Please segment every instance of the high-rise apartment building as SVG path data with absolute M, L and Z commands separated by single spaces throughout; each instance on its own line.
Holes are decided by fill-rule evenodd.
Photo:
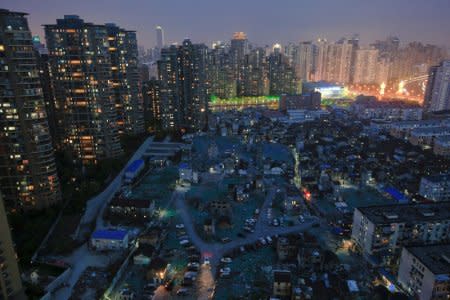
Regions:
M 116 157 L 122 154 L 117 127 L 117 122 L 113 84 L 112 66 L 108 30 L 106 26 L 86 23 L 76 15 L 67 15 L 62 19 L 58 19 L 56 24 L 45 25 L 45 32 L 50 61 L 55 97 L 57 124 L 63 131 L 61 138 L 62 143 L 72 152 L 73 156 L 84 164 L 94 164 L 102 159 Z
M 237 95 L 242 97 L 244 92 L 243 89 L 243 80 L 244 82 L 243 76 L 244 76 L 243 72 L 245 57 L 249 50 L 249 46 L 247 37 L 244 32 L 234 32 L 229 51 L 231 59 L 232 68 L 236 82 L 237 90 Z
M 270 95 L 280 95 L 284 93 L 289 94 L 295 94 L 300 92 L 297 85 L 297 81 L 295 75 L 295 71 L 289 63 L 288 58 L 284 55 L 283 55 L 276 45 L 274 51 L 268 58 L 268 63 L 269 91 Z
M 403 80 L 422 75 L 426 75 L 428 69 L 432 66 L 438 64 L 443 60 L 448 58 L 446 49 L 435 45 L 423 44 L 419 42 L 412 42 L 399 50 L 393 61 L 392 75 L 392 79 Z
M 159 81 L 155 79 L 148 80 L 150 81 L 143 82 L 143 86 L 144 110 L 144 116 L 146 127 L 147 129 L 151 127 L 159 127 L 161 124 L 161 113 L 160 90 L 160 85 Z
M 160 86 L 161 120 L 163 129 L 177 130 L 182 129 L 191 131 L 202 130 L 207 124 L 208 102 L 207 69 L 206 63 L 208 54 L 207 47 L 203 44 L 194 44 L 188 39 L 183 41 L 181 46 L 173 46 L 161 50 L 161 58 L 158 62 L 158 67 Z
M 0 272 L 0 299 L 13 299 L 17 300 L 26 299 L 22 286 L 19 270 L 16 259 L 16 255 L 14 249 L 6 214 L 1 193 L 0 196 Z
M 34 47 L 37 60 L 37 64 L 43 93 L 43 97 L 45 105 L 49 127 L 50 133 L 52 137 L 53 144 L 55 148 L 59 148 L 61 146 L 58 142 L 58 136 L 60 136 L 61 128 L 58 128 L 56 123 L 55 110 L 55 102 L 53 84 L 51 78 L 51 73 L 49 61 L 48 49 L 41 42 L 39 36 L 33 36 L 33 47 Z
M 304 81 L 312 81 L 315 68 L 316 47 L 312 42 L 302 42 L 298 45 L 298 49 L 296 53 L 296 57 L 294 60 L 294 66 L 297 78 L 298 79 Z
M 377 49 L 371 48 L 361 48 L 356 51 L 355 70 L 353 78 L 353 83 L 362 84 L 371 84 L 376 83 L 377 77 L 378 57 L 379 53 Z
M 117 122 L 117 126 L 119 134 L 130 134 L 132 135 L 144 133 L 143 101 L 141 89 L 138 65 L 138 55 L 136 33 L 132 31 L 125 30 L 113 24 L 106 24 L 106 28 L 108 33 L 108 48 L 110 56 L 112 77 L 112 84 Z
M 49 129 L 35 52 L 33 48 L 32 37 L 27 23 L 26 14 L 2 9 L 0 13 L 0 189 L 8 206 L 14 207 L 18 209 L 41 209 L 61 201 L 60 188 Z
M 267 71 L 267 63 L 265 53 L 265 49 L 261 48 L 257 48 L 252 50 L 247 54 L 245 55 L 243 67 L 242 90 L 242 96 L 258 96 L 267 95 L 269 92 L 269 81 Z
M 433 67 L 430 69 L 428 81 L 425 94 L 424 105 L 427 110 L 433 112 L 437 111 L 441 111 L 450 109 L 450 59 L 442 62 L 439 66 Z
M 207 70 L 208 74 L 208 83 L 210 90 L 210 95 L 218 97 L 224 99 L 235 97 L 237 92 L 236 79 L 234 75 L 235 74 L 233 68 L 231 55 L 225 49 L 224 45 L 220 44 L 215 44 L 211 50 L 208 55 L 208 66 Z
M 322 80 L 331 82 L 346 83 L 350 83 L 352 79 L 352 72 L 354 71 L 355 51 L 357 43 L 354 39 L 349 39 L 351 40 L 343 39 L 336 43 L 330 43 L 325 40 L 318 40 L 317 68 L 315 78 L 315 80 Z
M 379 40 L 375 41 L 372 45 L 375 49 L 379 50 L 381 56 L 385 56 L 391 59 L 395 57 L 399 49 L 400 43 L 400 41 L 398 37 L 393 36 L 389 36 L 386 40 L 381 41 Z

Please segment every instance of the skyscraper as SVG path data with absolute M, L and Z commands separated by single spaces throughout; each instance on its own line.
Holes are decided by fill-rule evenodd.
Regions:
M 162 27 L 161 26 L 157 26 L 156 29 L 156 47 L 160 50 L 164 47 L 165 43 L 164 38 L 164 32 Z
M 109 51 L 111 63 L 112 81 L 113 95 L 114 95 L 117 126 L 119 134 L 130 134 L 132 135 L 144 133 L 143 99 L 139 77 L 138 62 L 138 55 L 136 33 L 132 31 L 125 30 L 113 24 L 106 24 L 108 35 Z
M 143 89 L 142 87 L 143 92 L 144 104 L 144 115 L 146 126 L 146 128 L 154 127 L 153 128 L 161 126 L 161 113 L 160 90 L 160 82 L 154 78 L 148 81 L 143 82 Z
M 243 68 L 243 77 L 242 92 L 244 96 L 258 96 L 267 95 L 269 92 L 269 81 L 267 71 L 267 63 L 265 53 L 265 49 L 261 48 L 255 48 L 245 55 L 244 63 Z
M 371 84 L 376 83 L 377 77 L 378 55 L 378 50 L 373 48 L 363 48 L 356 51 L 355 70 L 353 78 L 353 83 L 364 84 Z
M 12 206 L 19 209 L 40 209 L 56 203 L 61 200 L 59 181 L 56 169 L 52 141 L 49 130 L 35 53 L 33 48 L 32 39 L 26 18 L 26 14 L 2 9 L 0 13 L 0 189 L 8 206 Z
M 296 54 L 296 58 L 294 60 L 294 66 L 296 73 L 297 79 L 304 81 L 308 81 L 312 80 L 312 77 L 314 73 L 315 65 L 316 46 L 312 42 L 301 42 L 298 47 L 298 50 Z
M 393 61 L 393 68 L 392 77 L 395 79 L 404 80 L 413 77 L 425 75 L 429 67 L 438 64 L 444 59 L 448 58 L 446 49 L 438 46 L 426 44 L 426 45 L 419 42 L 411 42 L 403 48 L 399 50 Z
M 315 80 L 320 80 L 343 83 L 350 83 L 352 79 L 352 74 L 354 67 L 354 58 L 357 41 L 353 39 L 343 39 L 335 43 L 330 43 L 325 40 L 319 40 L 318 45 L 317 68 Z
M 234 71 L 232 65 L 231 55 L 225 50 L 227 50 L 223 44 L 215 44 L 211 50 L 208 54 L 208 66 L 207 70 L 208 74 L 208 86 L 209 86 L 211 95 L 224 99 L 235 97 L 237 92 L 236 79 L 234 75 Z
M 281 53 L 280 47 L 278 44 L 273 47 L 273 53 L 268 57 L 268 62 L 269 91 L 270 95 L 293 94 L 300 92 L 297 86 L 297 81 L 295 75 L 295 71 L 289 63 L 289 59 Z
M 0 299 L 15 299 L 17 300 L 26 299 L 22 286 L 19 270 L 16 259 L 16 255 L 14 250 L 11 236 L 7 220 L 7 217 L 1 194 L 0 195 L 0 267 L 1 271 L 0 282 Z
M 245 56 L 248 52 L 248 42 L 246 34 L 243 32 L 235 32 L 231 41 L 230 50 L 231 62 L 234 75 L 236 81 L 237 91 L 237 95 L 242 97 L 243 93 L 243 68 Z
M 53 144 L 58 149 L 61 145 L 58 143 L 60 134 L 62 128 L 58 128 L 56 121 L 55 112 L 56 110 L 55 105 L 55 101 L 53 85 L 51 78 L 51 73 L 49 61 L 48 49 L 41 42 L 39 36 L 33 36 L 33 44 L 37 60 L 37 64 L 39 71 L 39 75 L 42 87 L 44 101 L 46 110 L 50 133 L 51 133 Z
M 77 16 L 67 15 L 62 19 L 58 19 L 56 24 L 50 25 L 45 25 L 45 32 L 55 92 L 57 124 L 60 128 L 65 128 L 62 137 L 62 143 L 72 152 L 73 156 L 84 164 L 96 164 L 100 159 L 116 157 L 122 154 L 118 133 L 116 116 L 111 57 L 109 50 L 108 31 L 106 26 L 86 23 Z
M 209 98 L 207 86 L 207 68 L 206 64 L 208 51 L 204 44 L 193 44 L 188 39 L 183 41 L 181 46 L 172 46 L 161 50 L 161 58 L 158 62 L 158 67 L 160 86 L 161 118 L 163 128 L 166 129 L 176 130 L 183 129 L 191 131 L 202 130 L 207 124 L 208 102 Z
M 428 83 L 425 94 L 424 104 L 427 110 L 433 112 L 437 111 L 450 110 L 450 59 L 442 62 L 439 66 L 433 67 L 430 70 L 429 76 Z

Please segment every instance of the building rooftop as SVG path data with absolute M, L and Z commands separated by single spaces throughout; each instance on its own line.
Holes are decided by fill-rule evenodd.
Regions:
M 421 120 L 407 121 L 403 121 L 393 122 L 393 126 L 397 128 L 415 128 L 430 127 L 434 127 L 445 126 L 449 124 L 449 120 L 445 119 L 443 120 Z
M 141 166 L 145 164 L 144 160 L 140 159 L 134 161 L 127 167 L 125 172 L 136 172 Z
M 448 127 L 441 126 L 437 127 L 430 127 L 420 128 L 416 128 L 411 131 L 411 136 L 415 136 L 434 135 L 446 135 L 450 134 L 450 128 Z
M 286 270 L 274 270 L 274 282 L 291 282 L 291 272 Z
M 358 207 L 356 208 L 375 224 L 397 223 L 414 222 L 422 222 L 431 221 L 450 220 L 450 202 L 440 202 L 438 203 L 405 204 L 382 205 L 378 206 Z
M 413 255 L 435 275 L 450 275 L 450 244 L 446 244 L 442 245 L 430 245 L 424 246 L 406 247 L 406 250 L 408 251 Z
M 435 142 L 435 144 L 448 145 L 450 144 L 450 135 L 441 135 L 443 136 L 436 137 Z
M 426 176 L 424 178 L 429 181 L 435 183 L 439 183 L 445 181 L 450 181 L 450 173 L 446 173 L 448 174 L 441 174 Z
M 97 230 L 92 234 L 92 238 L 96 239 L 100 239 L 119 240 L 123 240 L 126 236 L 128 233 L 127 231 L 123 230 Z
M 143 208 L 148 209 L 151 205 L 152 201 L 151 200 L 141 199 L 125 199 L 121 197 L 116 197 L 111 201 L 110 206 L 113 207 L 126 207 Z

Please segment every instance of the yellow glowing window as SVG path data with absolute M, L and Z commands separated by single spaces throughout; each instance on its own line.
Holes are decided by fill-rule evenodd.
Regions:
M 71 60 L 70 63 L 71 64 L 75 65 L 80 64 L 81 64 L 81 61 L 79 60 Z
M 0 45 L 0 51 L 4 51 L 5 47 L 4 49 L 4 45 Z
M 85 89 L 76 89 L 75 88 L 74 93 L 81 94 L 79 93 L 84 93 L 85 91 Z
M 66 29 L 66 32 L 69 33 L 74 33 L 77 31 L 74 29 Z

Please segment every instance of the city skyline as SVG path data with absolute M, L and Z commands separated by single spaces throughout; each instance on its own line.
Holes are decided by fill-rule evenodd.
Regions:
M 75 5 L 67 1 L 45 0 L 38 5 L 19 0 L 0 12 L 0 299 L 114 299 L 251 299 L 361 299 L 434 300 L 447 299 L 450 291 L 450 55 L 449 36 L 448 0 L 410 1 L 311 0 L 255 1 L 154 1 L 80 0 Z
M 450 46 L 446 38 L 450 33 L 450 20 L 445 17 L 450 8 L 450 3 L 441 0 L 423 1 L 411 1 L 399 0 L 394 3 L 386 0 L 376 1 L 376 3 L 362 3 L 358 1 L 348 0 L 344 4 L 329 0 L 296 2 L 292 1 L 284 1 L 276 7 L 267 2 L 258 2 L 258 8 L 252 3 L 241 3 L 234 0 L 222 4 L 197 1 L 198 5 L 192 6 L 186 2 L 176 1 L 177 10 L 172 10 L 174 3 L 165 3 L 159 0 L 148 3 L 137 1 L 122 3 L 111 0 L 106 8 L 104 2 L 95 2 L 81 1 L 74 3 L 54 0 L 36 3 L 20 0 L 6 4 L 5 8 L 29 13 L 29 22 L 32 33 L 43 37 L 43 29 L 41 25 L 51 22 L 65 14 L 77 14 L 86 21 L 98 24 L 115 22 L 126 28 L 137 31 L 138 43 L 147 48 L 156 46 L 155 27 L 159 25 L 164 29 L 167 44 L 189 38 L 195 42 L 209 45 L 216 40 L 229 40 L 234 31 L 243 31 L 247 33 L 249 40 L 259 45 L 315 40 L 320 37 L 333 41 L 347 35 L 359 34 L 364 45 L 392 34 L 398 36 L 403 43 L 416 40 L 439 45 Z M 283 20 L 282 24 L 278 24 L 277 20 Z M 334 13 L 329 15 L 326 11 Z

